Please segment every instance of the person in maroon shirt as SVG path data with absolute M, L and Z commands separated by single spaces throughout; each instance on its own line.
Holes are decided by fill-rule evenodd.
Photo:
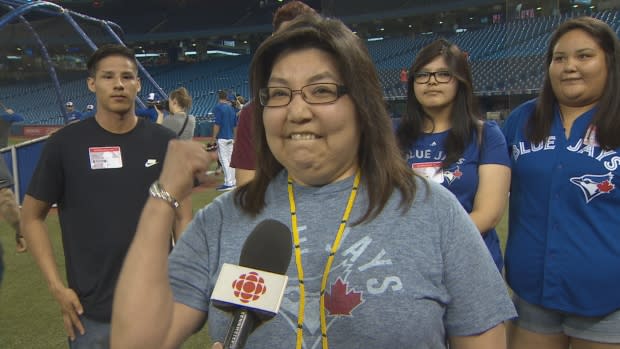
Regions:
M 250 181 L 254 177 L 256 165 L 256 159 L 252 132 L 252 119 L 255 108 L 253 100 L 239 112 L 237 130 L 230 166 L 235 168 L 236 185 L 239 186 Z M 287 27 L 290 22 L 298 16 L 307 14 L 318 15 L 316 11 L 312 8 L 300 1 L 291 1 L 280 7 L 275 13 L 273 19 L 273 23 L 274 33 Z

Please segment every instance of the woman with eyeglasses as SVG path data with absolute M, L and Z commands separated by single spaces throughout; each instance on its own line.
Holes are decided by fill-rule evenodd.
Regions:
M 263 324 L 248 338 L 248 348 L 447 348 L 502 349 L 506 344 L 504 321 L 516 315 L 505 286 L 468 216 L 450 192 L 413 174 L 401 158 L 384 103 L 381 85 L 364 42 L 340 21 L 316 16 L 298 18 L 289 28 L 266 39 L 256 51 L 250 69 L 251 94 L 258 98 L 254 122 L 258 163 L 256 177 L 199 211 L 167 260 L 165 222 L 172 220 L 174 209 L 164 198 L 149 198 L 118 283 L 112 323 L 112 345 L 117 348 L 176 348 L 207 321 L 210 338 L 223 342 L 230 322 L 230 315 L 214 306 L 210 299 L 222 263 L 238 264 L 243 243 L 257 224 L 268 218 L 282 222 L 292 236 L 292 259 L 285 272 L 289 277 L 278 316 Z M 169 148 L 158 187 L 169 194 L 164 197 L 180 200 L 191 193 L 193 174 L 205 170 L 205 155 L 191 144 L 173 141 Z M 255 252 L 267 255 L 281 250 L 274 247 Z
M 455 45 L 443 39 L 439 39 L 420 50 L 410 70 L 408 93 L 407 112 L 401 119 L 397 134 L 400 147 L 412 169 L 422 176 L 447 188 L 455 195 L 478 229 L 498 269 L 502 271 L 503 261 L 499 239 L 495 230 L 504 212 L 508 196 L 510 177 L 510 161 L 504 137 L 499 127 L 493 122 L 483 122 L 478 118 L 472 83 L 472 77 L 466 54 Z

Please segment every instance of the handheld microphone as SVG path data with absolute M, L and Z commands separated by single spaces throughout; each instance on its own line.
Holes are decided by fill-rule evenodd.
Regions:
M 289 266 L 292 253 L 292 236 L 288 227 L 276 220 L 269 219 L 260 222 L 247 238 L 243 245 L 239 261 L 239 266 L 225 263 L 222 267 L 211 297 L 212 304 L 219 308 L 233 313 L 233 318 L 228 329 L 224 344 L 224 349 L 232 349 L 243 348 L 250 333 L 261 323 L 274 317 L 278 312 L 283 296 L 288 278 L 285 274 Z

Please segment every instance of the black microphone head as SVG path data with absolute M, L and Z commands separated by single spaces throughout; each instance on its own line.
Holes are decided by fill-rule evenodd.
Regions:
M 286 274 L 291 259 L 292 251 L 292 235 L 290 230 L 287 226 L 280 222 L 272 219 L 268 219 L 259 223 L 247 238 L 242 248 L 239 261 L 240 266 L 261 270 L 282 275 Z

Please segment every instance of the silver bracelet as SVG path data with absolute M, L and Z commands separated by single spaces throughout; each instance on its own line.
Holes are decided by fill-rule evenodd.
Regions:
M 178 201 L 168 192 L 163 188 L 158 179 L 149 187 L 149 192 L 150 196 L 166 201 L 174 209 L 178 208 L 180 205 Z

